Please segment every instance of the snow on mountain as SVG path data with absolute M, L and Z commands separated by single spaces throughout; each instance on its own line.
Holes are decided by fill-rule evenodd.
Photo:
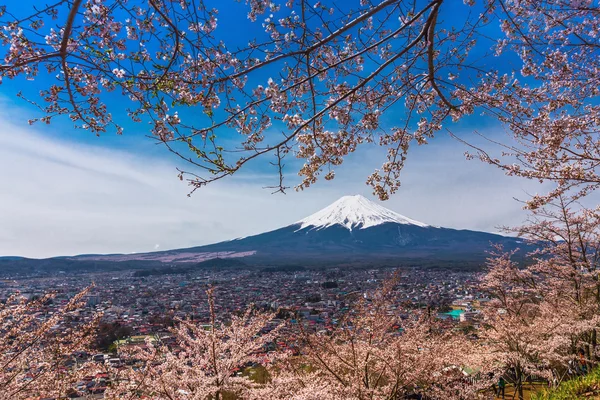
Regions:
M 325 208 L 295 223 L 301 225 L 298 231 L 310 227 L 313 229 L 321 229 L 337 225 L 345 226 L 350 231 L 355 228 L 364 229 L 386 223 L 394 223 L 410 225 L 415 225 L 421 227 L 430 227 L 427 224 L 413 220 L 379 205 L 360 195 L 344 196 Z

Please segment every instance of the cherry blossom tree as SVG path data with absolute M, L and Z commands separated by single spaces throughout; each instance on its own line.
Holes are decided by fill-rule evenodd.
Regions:
M 507 371 L 506 375 L 514 385 L 521 400 L 523 399 L 523 386 L 526 379 L 532 375 L 543 375 L 549 371 L 548 365 L 544 364 L 545 357 L 550 356 L 544 347 L 546 339 L 555 337 L 556 330 L 554 326 L 545 324 L 547 316 L 552 314 L 544 313 L 542 300 L 538 298 L 540 284 L 529 270 L 519 268 L 518 264 L 512 261 L 509 254 L 499 254 L 489 260 L 489 271 L 483 280 L 482 288 L 493 300 L 484 308 L 485 324 L 480 336 L 485 345 L 485 351 L 489 352 L 496 365 L 502 372 Z
M 256 398 L 291 399 L 397 399 L 419 394 L 432 399 L 470 399 L 478 397 L 479 391 L 489 385 L 484 372 L 485 364 L 480 352 L 476 351 L 477 345 L 463 336 L 443 328 L 432 318 L 414 311 L 412 316 L 405 315 L 397 305 L 393 288 L 396 279 L 387 282 L 367 300 L 363 299 L 356 303 L 348 313 L 331 332 L 313 332 L 301 327 L 299 341 L 302 345 L 300 357 L 286 359 L 286 365 L 274 368 L 272 383 L 257 391 Z M 480 372 L 479 382 L 467 377 L 466 369 Z
M 600 307 L 600 289 L 598 263 L 600 240 L 600 216 L 597 210 L 590 210 L 573 201 L 559 196 L 554 203 L 534 212 L 532 220 L 518 231 L 521 235 L 535 240 L 539 247 L 535 254 L 535 263 L 530 266 L 532 273 L 543 279 L 545 300 L 569 311 L 571 328 L 570 337 L 572 347 L 584 351 L 588 360 L 594 364 L 597 356 L 597 328 L 599 323 L 598 314 Z
M 228 321 L 217 320 L 214 304 L 213 289 L 208 289 L 208 298 L 210 313 L 210 322 L 206 325 L 185 320 L 178 321 L 178 325 L 172 329 L 176 343 L 166 343 L 148 340 L 145 346 L 122 351 L 120 356 L 137 363 L 138 367 L 117 371 L 113 375 L 114 383 L 104 396 L 116 399 L 144 397 L 155 399 L 209 399 L 220 400 L 228 398 L 250 398 L 257 385 L 250 377 L 241 375 L 242 370 L 250 365 L 268 365 L 286 354 L 282 352 L 269 352 L 267 346 L 274 342 L 281 327 L 280 325 L 270 325 L 275 315 L 259 312 L 250 307 L 241 315 L 231 315 Z
M 599 239 L 598 233 L 599 223 L 598 213 L 582 207 L 572 200 L 568 201 L 558 195 L 556 202 L 534 211 L 530 222 L 517 230 L 522 237 L 530 239 L 536 246 L 536 250 L 530 254 L 530 263 L 524 267 L 511 260 L 511 254 L 497 254 L 489 260 L 489 270 L 482 283 L 482 289 L 490 295 L 492 300 L 485 308 L 486 328 L 482 330 L 482 339 L 494 359 L 508 370 L 522 399 L 523 393 L 522 388 L 525 377 L 533 375 L 543 377 L 550 381 L 560 382 L 569 369 L 573 370 L 583 360 L 587 366 L 595 366 L 597 358 L 597 332 L 600 321 L 598 314 L 600 303 L 597 266 Z
M 188 173 L 180 171 L 194 188 L 233 175 L 253 160 L 270 156 L 280 178 L 273 187 L 284 191 L 284 161 L 291 156 L 303 160 L 297 189 L 308 188 L 321 176 L 331 180 L 343 159 L 363 144 L 375 143 L 387 148 L 387 160 L 366 180 L 382 200 L 397 190 L 410 145 L 424 144 L 452 122 L 480 112 L 502 123 L 510 132 L 499 156 L 487 148 L 476 148 L 475 156 L 505 169 L 510 174 L 558 182 L 553 193 L 535 198 L 532 204 L 548 201 L 573 188 L 584 194 L 597 187 L 599 106 L 592 100 L 598 96 L 599 47 L 598 42 L 599 7 L 593 0 L 467 0 L 463 4 L 442 0 L 411 2 L 396 0 L 362 0 L 343 2 L 246 0 L 246 7 L 219 1 L 217 9 L 204 1 L 64 0 L 28 11 L 2 7 L 1 40 L 5 62 L 0 68 L 0 78 L 35 80 L 40 96 L 19 94 L 40 107 L 43 116 L 31 119 L 48 123 L 58 115 L 68 115 L 78 127 L 100 134 L 111 130 L 121 133 L 126 123 L 121 104 L 111 107 L 118 94 L 128 103 L 127 113 L 133 122 L 149 124 L 148 134 L 195 168 Z M 250 38 L 233 40 L 219 25 L 233 13 L 247 13 Z M 381 120 L 386 113 L 392 116 L 390 121 Z
M 73 361 L 73 353 L 87 350 L 93 339 L 93 334 L 99 315 L 89 321 L 78 321 L 73 313 L 81 307 L 83 299 L 89 288 L 74 296 L 66 305 L 55 309 L 52 314 L 48 312 L 48 304 L 56 294 L 48 294 L 37 300 L 28 300 L 17 293 L 8 298 L 0 307 L 0 399 L 27 399 L 43 397 L 61 397 L 73 393 L 73 386 L 88 370 L 90 366 L 85 364 L 86 358 L 79 363 Z
M 505 38 L 500 39 L 498 51 L 511 47 L 520 55 L 521 69 L 503 77 L 502 81 L 514 89 L 495 92 L 483 92 L 481 101 L 491 104 L 495 101 L 502 104 L 499 120 L 505 123 L 513 139 L 512 144 L 501 144 L 504 155 L 515 161 L 511 164 L 489 154 L 485 150 L 477 149 L 479 157 L 485 161 L 503 168 L 509 175 L 522 176 L 539 180 L 551 180 L 557 184 L 556 189 L 544 196 L 535 196 L 529 202 L 530 207 L 535 208 L 570 192 L 578 198 L 597 188 L 600 181 L 598 174 L 598 131 L 600 115 L 596 99 L 599 93 L 597 73 L 599 67 L 598 24 L 600 9 L 597 2 L 591 1 L 515 1 L 497 2 L 497 6 L 505 12 L 501 22 Z

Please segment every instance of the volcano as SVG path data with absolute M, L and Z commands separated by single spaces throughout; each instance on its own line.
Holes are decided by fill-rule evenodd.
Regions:
M 460 230 L 434 226 L 414 220 L 384 207 L 360 195 L 343 197 L 321 210 L 292 224 L 279 229 L 239 239 L 198 247 L 141 254 L 97 256 L 82 256 L 77 259 L 104 261 L 146 261 L 176 263 L 199 262 L 215 258 L 233 258 L 244 257 L 244 262 L 263 265 L 333 265 L 359 264 L 364 265 L 437 265 L 442 264 L 456 266 L 471 265 L 481 265 L 492 248 L 492 244 L 501 244 L 508 250 L 525 245 L 516 238 L 470 230 Z

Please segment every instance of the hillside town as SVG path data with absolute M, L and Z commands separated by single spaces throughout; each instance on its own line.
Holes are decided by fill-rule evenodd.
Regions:
M 283 310 L 306 317 L 321 329 L 327 329 L 347 307 L 355 296 L 368 298 L 370 292 L 393 274 L 394 269 L 370 269 L 347 271 L 337 268 L 329 269 L 292 272 L 259 272 L 251 270 L 203 271 L 181 275 L 164 275 L 137 277 L 133 272 L 91 274 L 36 278 L 4 279 L 0 287 L 0 295 L 4 298 L 16 291 L 28 298 L 39 297 L 48 292 L 55 290 L 58 294 L 55 301 L 57 305 L 89 285 L 94 284 L 93 290 L 86 296 L 86 306 L 82 314 L 102 311 L 105 322 L 116 322 L 129 327 L 137 334 L 151 334 L 154 320 L 159 318 L 203 320 L 207 318 L 208 308 L 205 291 L 210 287 L 214 287 L 217 313 L 222 316 L 241 311 L 251 304 L 263 309 L 273 311 Z M 481 302 L 486 300 L 477 290 L 478 274 L 459 271 L 411 268 L 397 269 L 399 276 L 397 301 L 408 309 L 429 307 L 433 310 L 464 310 L 473 313 Z
M 144 345 L 145 340 L 168 342 L 172 339 L 171 328 L 177 320 L 192 320 L 199 323 L 208 323 L 210 318 L 206 290 L 213 287 L 215 295 L 215 309 L 219 318 L 241 312 L 251 305 L 263 311 L 276 313 L 271 323 L 274 327 L 285 320 L 293 326 L 302 323 L 304 330 L 325 331 L 333 329 L 357 299 L 369 299 L 370 294 L 394 274 L 398 280 L 396 287 L 397 305 L 407 317 L 413 309 L 428 309 L 444 322 L 448 329 L 472 327 L 479 319 L 478 305 L 488 300 L 476 289 L 478 274 L 448 270 L 443 273 L 434 269 L 406 268 L 366 269 L 349 271 L 339 268 L 328 269 L 287 272 L 263 272 L 256 270 L 197 271 L 180 275 L 154 275 L 139 277 L 135 272 L 107 273 L 20 278 L 5 277 L 0 283 L 0 301 L 17 292 L 29 299 L 36 299 L 49 292 L 56 292 L 56 297 L 35 317 L 43 321 L 83 288 L 94 285 L 84 299 L 85 307 L 71 313 L 72 321 L 91 321 L 94 315 L 102 314 L 94 353 L 76 355 L 115 368 L 121 367 L 120 351 L 129 346 Z M 78 383 L 78 392 L 83 395 L 100 394 L 109 379 L 107 372 Z M 280 340 L 279 346 L 294 346 Z M 59 332 L 65 326 L 55 326 Z

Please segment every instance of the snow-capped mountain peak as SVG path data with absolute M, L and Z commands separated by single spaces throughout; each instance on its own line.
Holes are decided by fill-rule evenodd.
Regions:
M 344 196 L 325 208 L 297 222 L 300 226 L 299 230 L 309 227 L 319 229 L 325 228 L 336 225 L 341 225 L 345 227 L 350 231 L 355 228 L 363 229 L 379 225 L 385 223 L 395 223 L 411 225 L 415 225 L 421 227 L 429 227 L 429 225 L 413 220 L 386 208 L 360 195 Z

